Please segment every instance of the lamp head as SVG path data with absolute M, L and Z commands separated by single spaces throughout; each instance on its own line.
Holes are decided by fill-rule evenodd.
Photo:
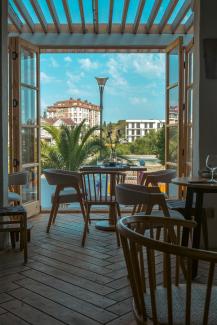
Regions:
M 104 87 L 108 79 L 108 77 L 95 77 L 95 78 L 97 81 L 99 87 L 102 86 Z

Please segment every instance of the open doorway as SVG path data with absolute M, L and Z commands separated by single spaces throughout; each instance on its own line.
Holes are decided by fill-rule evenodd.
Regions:
M 41 140 L 52 144 L 53 139 L 44 133 L 44 123 L 52 124 L 58 128 L 62 124 L 77 125 L 85 118 L 91 127 L 97 124 L 99 119 L 99 93 L 95 77 L 104 76 L 109 78 L 105 88 L 103 116 L 105 138 L 110 130 L 115 134 L 119 129 L 119 142 L 116 149 L 118 154 L 125 155 L 136 163 L 154 165 L 161 169 L 165 163 L 166 168 L 174 167 L 179 175 L 183 174 L 184 168 L 183 158 L 185 154 L 186 139 L 190 133 L 191 120 L 186 128 L 186 122 L 190 115 L 186 113 L 191 101 L 185 98 L 183 85 L 184 75 L 184 53 L 181 39 L 179 38 L 168 47 L 165 53 L 60 53 L 40 54 L 38 49 L 30 44 L 12 37 L 10 47 L 11 51 L 12 73 L 14 80 L 11 97 L 10 120 L 10 125 L 11 152 L 11 170 L 18 170 L 23 167 L 31 171 L 32 178 L 28 187 L 23 191 L 27 193 L 27 202 L 31 208 L 30 214 L 41 208 L 50 208 L 43 202 L 51 202 L 46 196 L 48 191 L 41 181 L 41 168 L 47 167 L 41 159 Z M 191 96 L 192 81 L 185 82 L 189 90 L 185 93 Z M 95 115 L 88 121 L 87 111 L 92 111 Z M 191 56 L 192 49 L 186 52 L 186 58 Z M 15 54 L 17 49 L 21 54 L 18 59 Z M 20 76 L 20 81 L 17 85 L 17 72 Z M 44 200 L 41 205 L 41 196 Z M 190 58 L 187 62 L 192 64 Z M 185 99 L 186 105 L 182 106 Z M 187 79 L 189 74 L 185 73 Z M 25 81 L 21 75 L 25 76 Z M 190 147 L 191 140 L 188 141 Z

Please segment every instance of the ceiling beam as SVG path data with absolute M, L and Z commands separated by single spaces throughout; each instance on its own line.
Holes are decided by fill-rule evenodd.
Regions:
M 190 9 L 191 5 L 191 0 L 186 0 L 181 8 L 178 13 L 173 22 L 171 28 L 172 26 L 171 30 L 172 28 L 172 33 L 175 33 L 176 30 L 185 16 L 189 9 Z
M 57 33 L 60 33 L 61 29 L 60 31 L 60 24 L 57 14 L 53 1 L 54 0 L 46 0 L 48 7 L 54 23 Z
M 26 8 L 22 1 L 23 0 L 14 0 L 14 2 L 19 11 L 29 28 L 32 33 L 34 33 L 34 25 L 33 21 Z
M 178 0 L 171 0 L 169 4 L 159 24 L 159 33 L 162 33 L 172 13 L 178 2 Z
M 97 35 L 98 33 L 98 24 L 99 26 L 98 17 L 98 0 L 92 0 L 92 5 L 93 15 L 93 19 L 94 31 Z
M 137 12 L 134 23 L 133 28 L 133 33 L 135 34 L 137 33 L 141 18 L 142 14 L 145 4 L 146 0 L 140 0 L 140 2 L 138 6 Z
M 124 3 L 123 13 L 122 16 L 121 29 L 121 33 L 124 33 L 125 29 L 127 15 L 129 6 L 130 0 L 125 0 Z
M 23 33 L 22 32 L 23 25 L 20 19 L 17 15 L 9 3 L 8 9 L 8 13 L 12 23 L 13 23 L 19 33 Z
M 35 45 L 39 46 L 40 49 L 46 48 L 47 49 L 53 49 L 62 50 L 67 49 L 74 51 L 78 50 L 95 49 L 104 51 L 108 50 L 113 51 L 120 49 L 129 50 L 135 50 L 135 52 L 139 50 L 147 50 L 151 51 L 155 49 L 165 49 L 165 47 L 177 38 L 177 34 L 151 34 L 147 35 L 142 33 L 133 34 L 123 33 L 125 34 L 115 33 L 108 34 L 106 33 L 101 33 L 97 34 L 93 33 L 89 33 L 83 34 L 74 32 L 73 34 L 61 32 L 60 34 L 52 33 L 46 33 L 48 34 L 40 33 L 22 33 L 20 36 L 25 40 L 30 42 Z M 192 38 L 193 35 L 187 34 L 183 36 L 184 44 L 188 44 Z M 9 36 L 17 36 L 17 33 L 10 33 Z
M 190 17 L 188 19 L 184 26 L 185 33 L 187 33 L 192 26 L 193 26 L 194 18 L 193 12 Z
M 154 4 L 151 12 L 147 23 L 146 26 L 146 32 L 149 33 L 151 28 L 158 13 L 160 6 L 162 2 L 162 0 L 155 0 L 155 3 Z
M 111 33 L 112 25 L 113 12 L 114 4 L 114 0 L 110 0 L 109 15 L 108 27 L 108 31 L 109 35 Z
M 45 33 L 47 33 L 47 23 L 42 10 L 38 3 L 38 0 L 30 0 L 33 8 L 38 18 L 42 28 Z
M 85 22 L 84 13 L 83 4 L 82 0 L 79 0 L 79 6 L 80 14 L 81 18 L 82 28 L 83 33 L 86 33 Z
M 71 33 L 73 33 L 72 21 L 69 8 L 68 1 L 69 0 L 62 0 L 63 2 L 63 4 L 67 20 L 69 31 Z

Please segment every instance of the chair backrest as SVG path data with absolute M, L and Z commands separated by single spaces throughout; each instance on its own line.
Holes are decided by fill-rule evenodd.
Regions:
M 101 171 L 85 171 L 81 172 L 82 178 L 83 190 L 84 198 L 86 201 L 99 203 L 102 204 L 110 203 L 116 201 L 116 197 L 115 190 L 116 185 L 120 183 L 124 183 L 125 181 L 126 174 L 121 172 L 113 171 Z
M 15 172 L 8 175 L 8 185 L 10 186 L 23 185 L 27 184 L 28 180 L 28 175 L 29 175 L 28 171 L 22 171 L 20 172 Z
M 213 283 L 214 269 L 217 262 L 217 252 L 204 251 L 181 246 L 183 228 L 188 229 L 189 234 L 197 224 L 192 221 L 146 216 L 132 216 L 121 219 L 118 224 L 118 228 L 121 239 L 134 301 L 133 305 L 135 314 L 138 321 L 143 324 L 151 317 L 154 324 L 216 324 L 217 315 L 216 306 L 217 295 L 215 290 L 215 300 L 211 302 L 211 291 Z M 192 266 L 193 260 L 202 261 L 206 264 L 202 274 L 205 278 L 207 274 L 207 281 L 205 285 L 198 285 L 192 284 Z M 215 322 L 208 322 L 208 318 L 213 320 L 214 316 Z M 189 245 L 191 236 L 189 236 Z
M 166 184 L 170 183 L 172 179 L 176 177 L 176 170 L 172 169 L 165 169 L 167 170 L 162 170 L 150 172 L 143 172 L 142 175 L 140 182 L 140 185 L 148 186 L 150 185 L 154 186 L 158 186 L 159 183 L 163 183 Z
M 170 216 L 168 208 L 166 203 L 164 194 L 163 193 L 159 193 L 158 188 L 159 187 L 146 187 L 141 185 L 131 184 L 120 184 L 116 186 L 116 199 L 119 204 L 128 205 L 139 206 L 143 206 L 145 210 L 143 210 L 146 214 L 150 214 L 151 213 L 154 206 L 157 205 L 161 208 L 165 216 L 169 217 Z
M 81 176 L 79 172 L 68 171 L 64 170 L 54 169 L 44 169 L 43 172 L 49 185 L 53 185 L 58 186 L 63 188 L 68 187 L 72 187 L 76 188 L 79 186 L 81 186 Z

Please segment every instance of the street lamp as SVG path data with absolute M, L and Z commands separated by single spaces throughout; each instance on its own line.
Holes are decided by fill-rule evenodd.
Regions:
M 102 143 L 102 131 L 103 115 L 103 94 L 105 85 L 108 79 L 107 77 L 95 77 L 95 78 L 97 81 L 99 87 L 100 97 L 100 139 Z M 101 150 L 100 152 L 100 157 L 101 155 Z

